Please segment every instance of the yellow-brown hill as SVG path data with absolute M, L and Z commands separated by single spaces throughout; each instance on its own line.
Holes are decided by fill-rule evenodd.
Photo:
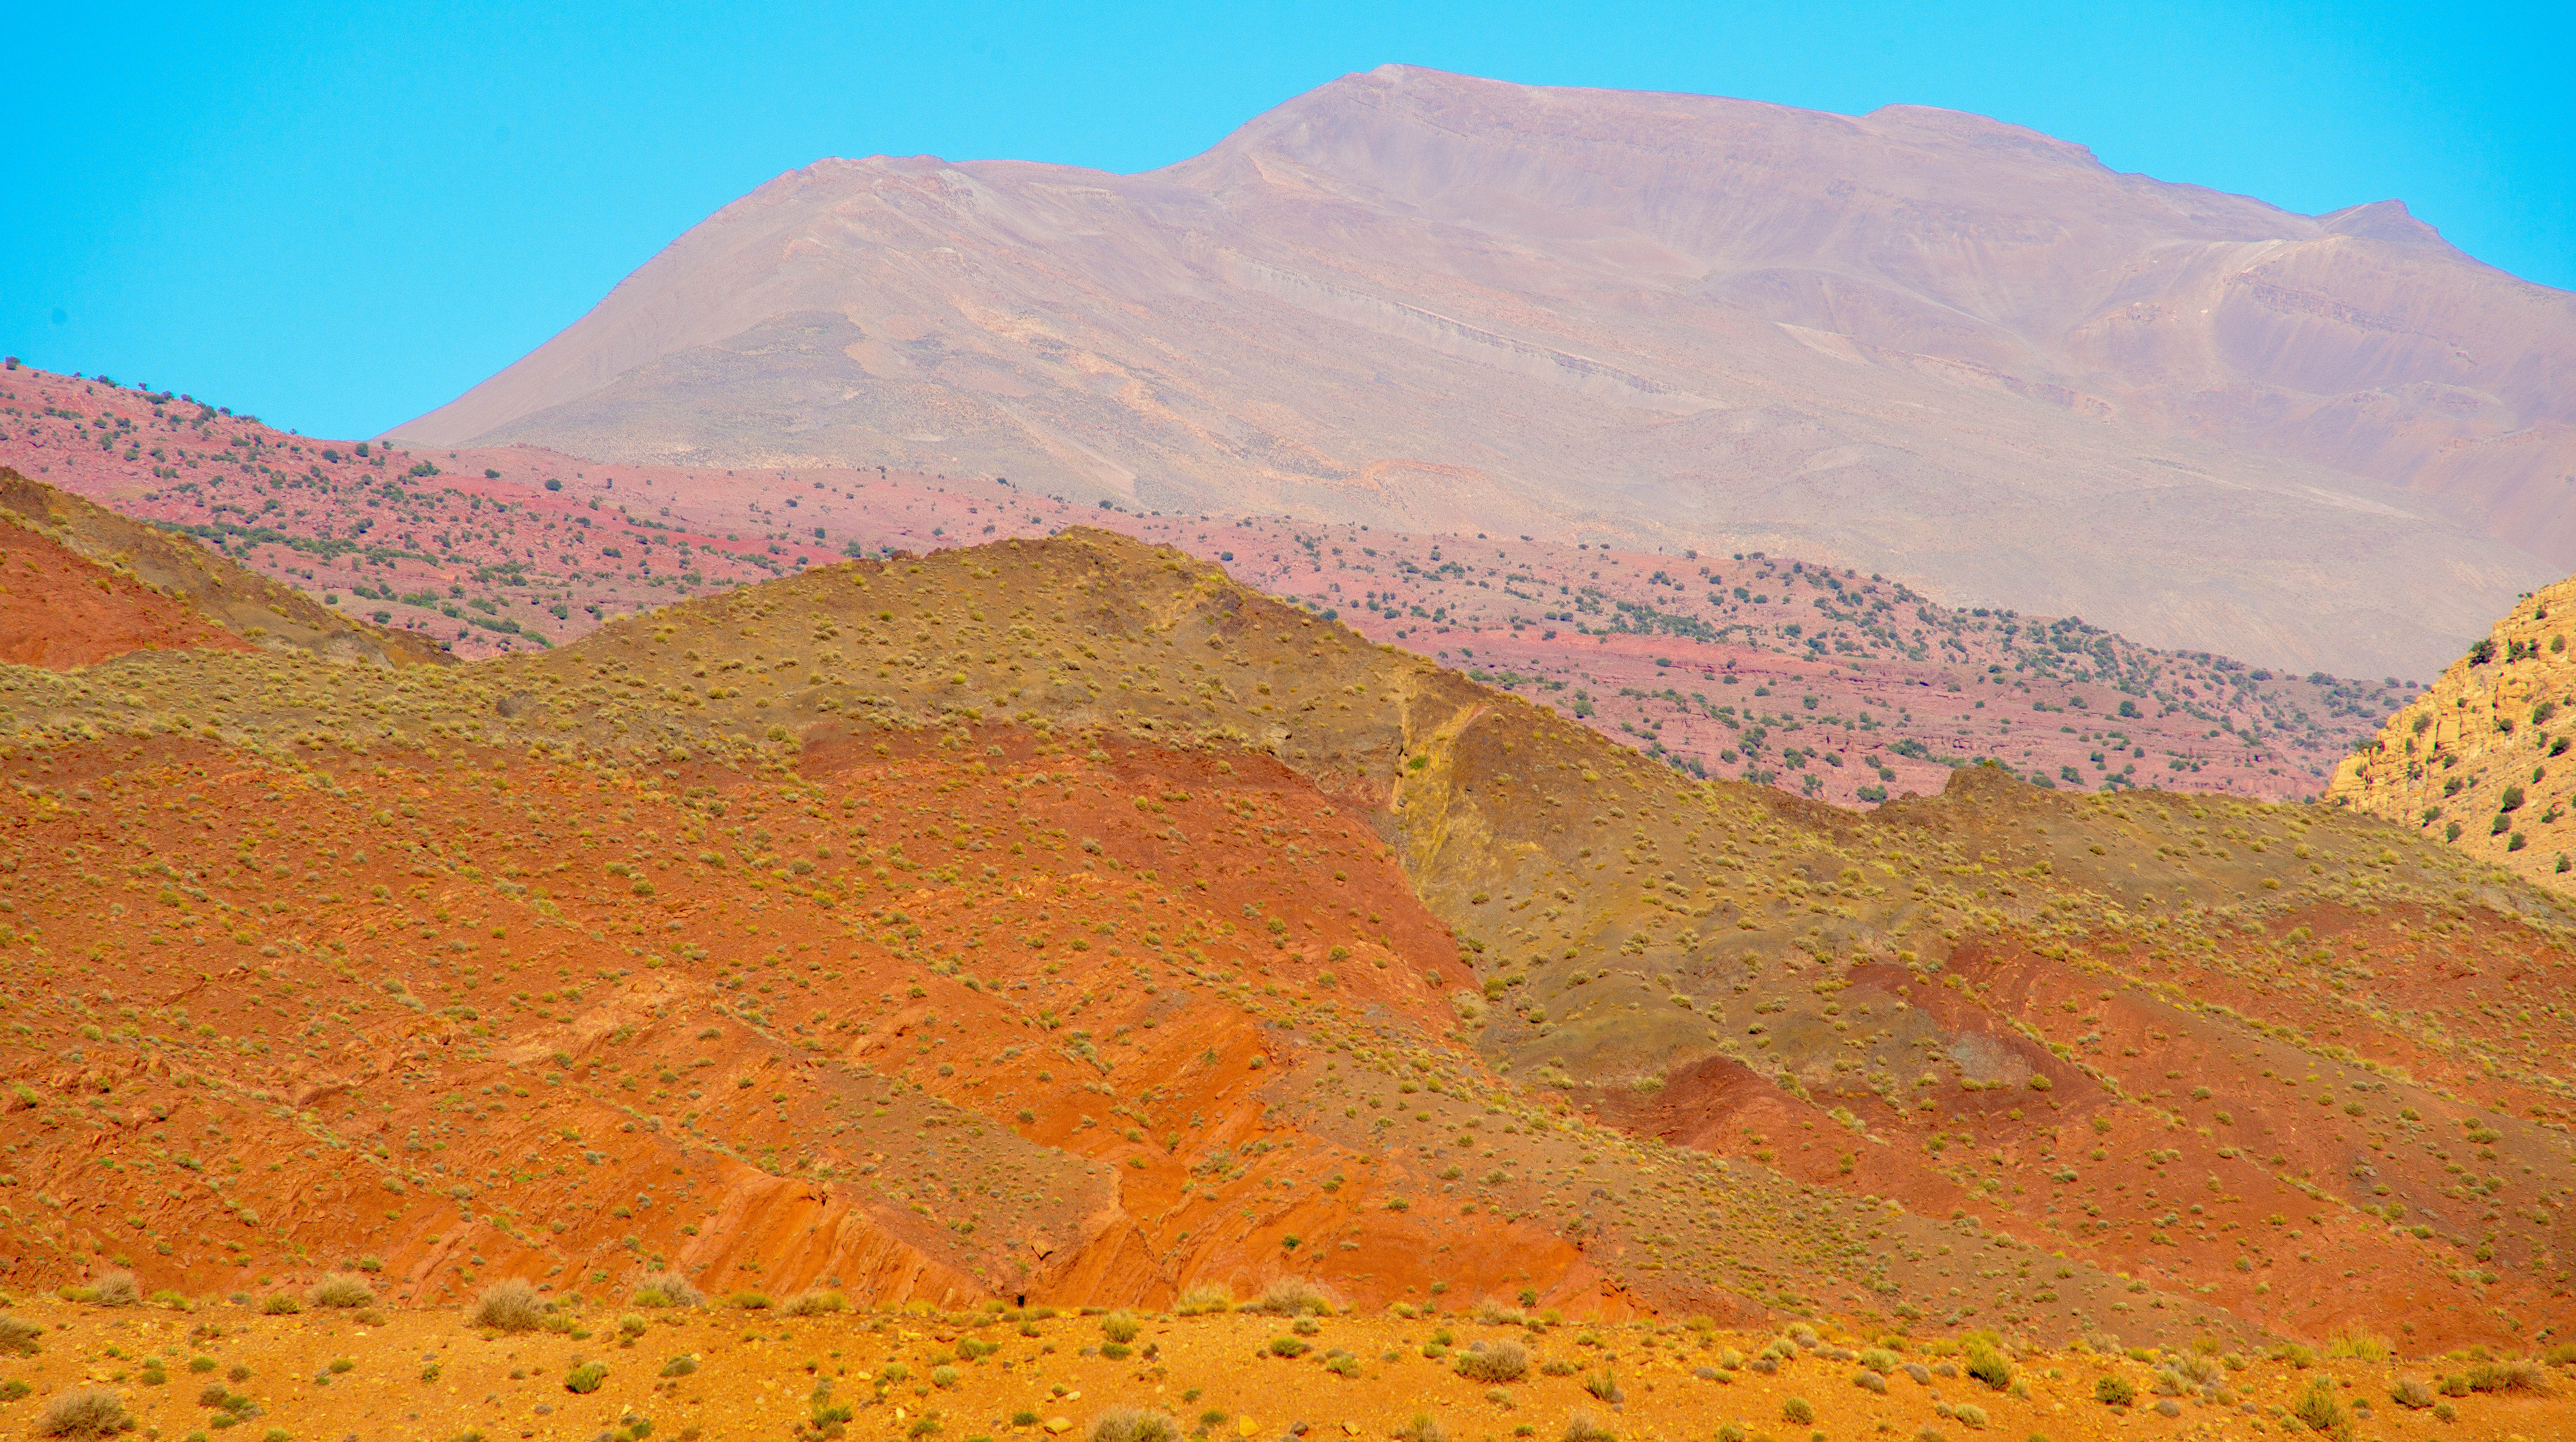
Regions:
M 76 665 L 140 649 L 293 649 L 332 659 L 392 667 L 453 660 L 424 636 L 391 630 L 341 615 L 287 585 L 260 575 L 190 539 L 138 521 L 71 493 L 0 466 L 0 544 L 16 554 L 11 570 L 22 573 L 18 590 L 0 601 L 0 658 L 27 664 Z
M 2421 834 L 2436 835 L 2487 865 L 2559 891 L 2576 891 L 2576 820 L 2570 817 L 2571 792 L 2576 792 L 2576 759 L 2566 755 L 2576 736 L 2576 657 L 2571 657 L 2569 636 L 2576 628 L 2576 578 L 2526 596 L 2470 651 L 2447 667 L 2436 682 L 2387 721 L 2375 738 L 2341 761 L 2328 789 L 2328 802 L 2372 814 Z
M 2560 900 L 2354 812 L 2155 795 L 2059 796 L 1972 768 L 1945 795 L 1859 816 L 1736 783 L 1696 783 L 1549 712 L 1255 595 L 1180 553 L 1088 532 L 812 573 L 618 622 L 562 651 L 439 670 L 338 667 L 303 654 L 138 654 L 73 675 L 0 672 L 10 810 L 0 844 L 20 1197 L 0 1221 L 21 1281 L 62 1282 L 128 1264 L 152 1284 L 223 1290 L 372 1262 L 408 1301 L 453 1297 L 504 1273 L 594 1289 L 672 1265 L 717 1288 L 1162 1305 L 1194 1286 L 1314 1277 L 1354 1302 L 1449 1299 L 1748 1318 L 1812 1311 L 1893 1324 L 2172 1340 L 2401 1327 L 2406 1348 L 2522 1341 L 2568 1320 L 2566 1025 L 2555 1012 L 2568 920 Z

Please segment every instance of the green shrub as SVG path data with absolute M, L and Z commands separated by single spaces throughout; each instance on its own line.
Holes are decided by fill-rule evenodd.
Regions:
M 2096 1400 L 2108 1406 L 2126 1408 L 2135 1402 L 2135 1388 L 2125 1379 L 2116 1375 L 2106 1375 L 2097 1379 L 2094 1391 Z
M 33 1356 L 40 1350 L 43 1327 L 12 1317 L 0 1316 L 0 1355 Z
M 1123 1312 L 1112 1314 L 1103 1320 L 1101 1327 L 1104 1336 L 1112 1343 L 1124 1344 L 1132 1343 L 1139 1334 L 1140 1326 L 1136 1319 Z
M 1951 1415 L 1953 1420 L 1972 1430 L 1980 1430 L 1986 1427 L 1989 1421 L 1988 1416 L 1982 1408 L 1974 1404 L 1959 1404 L 1953 1408 Z
M 270 1294 L 261 1304 L 260 1310 L 266 1315 L 293 1315 L 301 1313 L 302 1305 L 293 1295 L 283 1292 Z
M 1802 1426 L 1812 1424 L 1814 1417 L 1814 1410 L 1811 1403 L 1800 1397 L 1793 1396 L 1784 1400 L 1781 1410 L 1783 1421 Z
M 2294 1417 L 2314 1431 L 2344 1437 L 2350 1434 L 2350 1423 L 2336 1395 L 2336 1385 L 2331 1378 L 2319 1377 L 2312 1380 L 2291 1410 Z
M 608 1367 L 602 1363 L 594 1361 L 576 1365 L 568 1372 L 564 1384 L 566 1390 L 578 1394 L 588 1394 L 598 1391 L 608 1374 Z
M 727 1299 L 727 1304 L 737 1309 L 752 1310 L 768 1309 L 771 1305 L 771 1301 L 765 1294 L 755 1291 L 746 1290 L 733 1293 Z
M 844 1300 L 839 1293 L 809 1289 L 792 1298 L 782 1310 L 789 1316 L 808 1317 L 836 1313 L 844 1309 Z
M 101 1276 L 90 1286 L 88 1299 L 99 1306 L 116 1307 L 137 1305 L 143 1300 L 140 1288 L 132 1272 L 112 1271 Z
M 658 1375 L 664 1378 L 674 1378 L 692 1375 L 697 1369 L 697 1359 L 689 1354 L 672 1357 L 663 1367 Z
M 1296 1337 L 1288 1335 L 1283 1335 L 1272 1338 L 1268 1345 L 1268 1351 L 1275 1356 L 1292 1359 L 1302 1356 L 1311 1350 L 1311 1345 Z
M 1965 1373 L 1996 1391 L 2007 1390 L 2013 1378 L 2013 1371 L 2009 1362 L 1992 1342 L 1976 1339 L 1969 1342 Z

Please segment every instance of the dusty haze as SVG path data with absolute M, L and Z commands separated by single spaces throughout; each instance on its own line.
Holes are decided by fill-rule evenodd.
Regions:
M 2111 172 L 2080 147 L 1969 114 L 1896 106 L 1857 118 L 1700 96 L 1547 89 L 1392 66 L 1332 83 L 1260 117 L 1201 157 L 1136 177 L 1016 161 L 832 160 L 780 177 L 691 230 L 545 347 L 397 435 L 422 446 L 535 442 L 602 459 L 704 466 L 852 465 L 1009 476 L 1023 486 L 1154 510 L 1267 511 L 1425 532 L 1483 530 L 1676 550 L 1785 550 L 1890 574 L 1946 599 L 2082 616 L 2147 641 L 2347 674 L 2432 674 L 2521 592 L 2576 567 L 2576 524 L 2563 500 L 2576 463 L 2564 359 L 2576 345 L 2572 298 L 2470 261 L 2391 201 L 2310 219 L 2248 199 Z

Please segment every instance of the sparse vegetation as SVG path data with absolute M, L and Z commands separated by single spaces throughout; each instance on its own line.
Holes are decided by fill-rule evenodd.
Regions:
M 471 1315 L 476 1325 L 503 1332 L 523 1332 L 537 1330 L 546 1319 L 546 1305 L 533 1286 L 519 1279 L 509 1279 L 490 1285 L 479 1296 Z
M 46 1404 L 35 1425 L 39 1436 L 58 1438 L 110 1438 L 135 1425 L 119 1395 L 109 1388 L 89 1387 L 61 1394 Z

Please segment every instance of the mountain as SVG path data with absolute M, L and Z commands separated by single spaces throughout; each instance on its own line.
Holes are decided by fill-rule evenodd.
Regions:
M 2045 787 L 2211 791 L 2275 799 L 2314 795 L 2339 758 L 2409 693 L 2402 682 L 2279 673 L 2206 652 L 2158 652 L 2079 619 L 1939 605 L 1891 578 L 1774 554 L 1666 555 L 1479 532 L 1442 537 L 1263 516 L 1164 516 L 1071 503 L 1010 485 L 880 470 L 720 470 L 588 461 L 528 445 L 417 453 L 289 434 L 197 402 L 21 368 L 0 389 L 26 418 L 0 440 L 0 459 L 153 524 L 202 540 L 291 594 L 463 658 L 550 646 L 587 634 L 607 618 L 849 557 L 923 551 L 997 538 L 1046 536 L 1087 521 L 1220 564 L 1245 584 L 1569 714 L 1695 774 L 1740 777 L 1848 806 L 1941 789 L 1949 769 L 1991 759 Z
M 2327 799 L 2426 835 L 2436 833 L 2485 865 L 2547 887 L 2576 894 L 2576 765 L 2564 759 L 2576 732 L 2576 662 L 2569 657 L 2569 633 L 2576 628 L 2576 578 L 2524 597 L 2434 683 L 2385 720 L 2377 735 L 2338 762 Z
M 1649 550 L 1782 553 L 1894 578 L 1941 600 L 2087 618 L 2149 644 L 2346 674 L 2431 675 L 2517 593 L 2576 567 L 2576 517 L 2562 497 L 2576 458 L 2568 373 L 2576 300 L 2475 264 L 2390 201 L 2318 217 L 2108 170 L 2081 148 L 1979 117 L 1901 106 L 1854 118 L 1709 97 L 1535 88 L 1390 66 L 1300 96 L 1190 161 L 1135 177 L 1010 161 L 829 160 L 779 178 L 692 229 L 562 334 L 468 394 L 395 432 L 420 449 L 529 442 L 586 457 L 700 468 L 877 467 L 984 477 L 1155 512 L 1268 512 L 1420 533 L 1504 532 Z
M 2576 1111 L 2554 991 L 2570 903 L 2353 810 L 2145 792 L 2067 795 L 1969 765 L 1942 792 L 1858 814 L 1737 781 L 1700 781 L 1532 703 L 1243 588 L 1214 566 L 1101 529 L 831 566 L 618 619 L 567 645 L 440 668 L 335 664 L 308 651 L 139 651 L 68 672 L 0 666 L 11 804 L 0 823 L 0 969 L 12 1039 L 0 1062 L 12 1136 L 0 1252 L 11 1286 L 208 1294 L 303 1291 L 337 1268 L 402 1306 L 462 1305 L 499 1278 L 619 1298 L 666 1269 L 719 1298 L 839 1291 L 865 1305 L 1150 1307 L 1305 1284 L 1358 1308 L 1649 1318 L 2000 1336 L 2014 1346 L 2166 1347 L 2160 1361 L 2281 1346 L 2516 1351 L 2568 1325 L 2568 1126 Z M 2208 1362 L 2168 1384 L 2200 1405 L 2237 1405 L 2231 1371 Z M 2287 1362 L 2240 1383 L 2295 1394 Z

